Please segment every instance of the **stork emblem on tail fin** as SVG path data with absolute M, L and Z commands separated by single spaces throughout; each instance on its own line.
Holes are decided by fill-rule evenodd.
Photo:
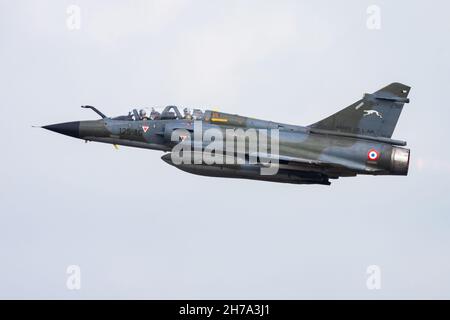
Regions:
M 383 118 L 381 113 L 375 110 L 364 110 L 364 117 L 369 116 L 374 114 L 375 115 L 380 118 Z

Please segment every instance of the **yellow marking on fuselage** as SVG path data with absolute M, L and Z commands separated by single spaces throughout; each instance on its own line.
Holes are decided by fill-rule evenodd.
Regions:
M 224 118 L 211 118 L 211 121 L 214 122 L 228 122 L 228 119 Z

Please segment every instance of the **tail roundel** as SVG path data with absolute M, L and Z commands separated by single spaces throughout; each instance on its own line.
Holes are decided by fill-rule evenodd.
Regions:
M 391 138 L 405 103 L 409 103 L 408 95 L 410 91 L 410 87 L 400 83 L 393 83 L 371 94 L 365 94 L 363 98 L 344 109 L 320 121 L 309 126 L 310 128 L 353 134 L 387 138 Z

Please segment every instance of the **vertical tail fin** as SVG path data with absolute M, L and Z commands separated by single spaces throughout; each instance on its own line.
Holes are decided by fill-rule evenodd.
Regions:
M 346 108 L 316 123 L 310 125 L 311 128 L 355 134 L 380 137 L 391 138 L 400 115 L 404 104 L 409 102 L 408 95 L 410 91 L 410 87 L 400 83 L 393 83 L 371 94 L 365 94 L 363 98 Z

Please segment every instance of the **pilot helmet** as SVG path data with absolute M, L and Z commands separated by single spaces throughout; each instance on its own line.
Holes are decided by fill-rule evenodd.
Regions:
M 188 108 L 184 108 L 183 112 L 184 110 L 184 114 L 190 114 L 190 110 Z
M 141 118 L 146 117 L 146 111 L 143 109 L 142 108 L 139 112 L 139 114 Z

